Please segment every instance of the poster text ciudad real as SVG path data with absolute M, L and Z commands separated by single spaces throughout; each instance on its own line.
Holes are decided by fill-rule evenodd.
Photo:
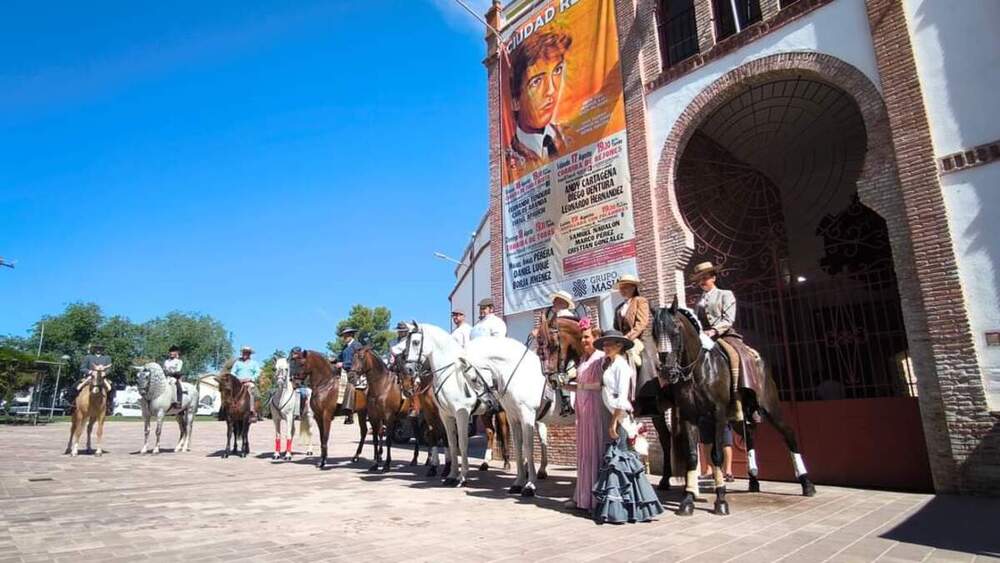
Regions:
M 547 306 L 554 291 L 566 290 L 578 300 L 611 291 L 618 276 L 636 273 L 636 248 L 626 144 L 623 92 L 613 0 L 555 0 L 544 2 L 506 26 L 503 32 L 504 49 L 501 55 L 501 124 L 505 315 Z

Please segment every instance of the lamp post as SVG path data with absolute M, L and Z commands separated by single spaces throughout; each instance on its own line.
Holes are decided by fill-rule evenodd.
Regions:
M 53 418 L 54 409 L 58 395 L 62 366 L 67 364 L 67 362 L 71 359 L 69 355 L 64 355 L 60 358 L 62 362 L 52 362 L 41 360 L 36 360 L 36 363 L 52 365 L 57 365 L 57 375 L 51 401 L 50 407 L 49 420 Z M 41 400 L 39 388 L 39 403 Z

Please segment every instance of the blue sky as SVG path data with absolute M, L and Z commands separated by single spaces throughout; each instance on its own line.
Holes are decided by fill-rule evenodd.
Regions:
M 386 305 L 400 318 L 446 323 L 453 267 L 432 257 L 436 249 L 458 257 L 487 205 L 487 119 L 483 41 L 475 20 L 445 0 L 251 2 L 226 0 L 213 2 L 6 3 L 0 25 L 0 257 L 19 259 L 16 270 L 0 269 L 0 334 L 23 335 L 42 314 L 54 314 L 73 301 L 95 301 L 109 314 L 123 314 L 138 322 L 175 310 L 212 314 L 233 331 L 235 344 L 250 343 L 262 352 L 297 345 L 321 348 L 352 304 Z M 488 0 L 469 2 L 482 9 Z

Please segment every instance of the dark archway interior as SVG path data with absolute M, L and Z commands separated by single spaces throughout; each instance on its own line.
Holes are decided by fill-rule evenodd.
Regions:
M 910 396 L 915 392 L 885 220 L 859 202 L 856 187 L 867 149 L 867 136 L 858 104 L 839 87 L 811 78 L 791 76 L 758 84 L 735 94 L 703 120 L 685 148 L 677 170 L 677 196 L 682 215 L 696 238 L 690 266 L 708 260 L 724 268 L 718 285 L 736 291 L 739 307 L 736 324 L 749 343 L 760 351 L 773 369 L 784 399 L 801 400 Z M 701 290 L 689 286 L 688 296 L 695 301 Z

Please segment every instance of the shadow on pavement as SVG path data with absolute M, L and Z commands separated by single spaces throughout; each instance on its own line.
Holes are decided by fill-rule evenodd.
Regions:
M 1000 556 L 1000 535 L 997 531 L 997 525 L 1000 520 L 1000 499 L 963 496 L 942 496 L 935 497 L 906 520 L 880 537 L 901 542 L 922 545 L 944 550 L 956 551 L 987 556 Z

